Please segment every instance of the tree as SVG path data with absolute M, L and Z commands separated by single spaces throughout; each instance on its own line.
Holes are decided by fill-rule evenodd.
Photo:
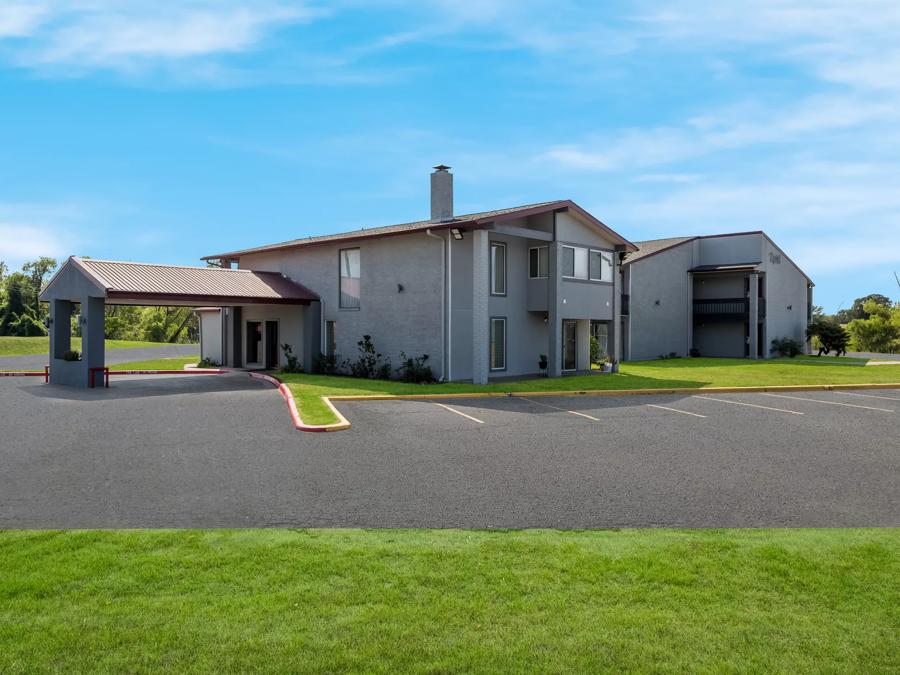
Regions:
M 848 329 L 854 340 L 857 350 L 875 352 L 890 352 L 896 349 L 900 340 L 900 307 L 885 306 L 877 300 L 867 300 L 862 308 L 867 317 L 855 319 L 849 323 Z
M 818 343 L 818 355 L 827 354 L 832 351 L 839 355 L 846 352 L 846 348 L 849 341 L 849 336 L 846 330 L 837 322 L 823 317 L 818 318 L 814 318 L 809 324 L 806 331 L 807 339 L 811 340 L 815 339 Z
M 42 314 L 41 306 L 39 300 L 39 296 L 45 281 L 56 267 L 58 263 L 55 259 L 48 257 L 41 257 L 36 260 L 24 264 L 21 271 L 28 276 L 30 289 L 26 301 L 36 318 Z
M 20 271 L 5 277 L 5 303 L 0 314 L 0 335 L 27 336 L 46 335 L 46 330 L 38 317 L 29 306 L 28 301 L 31 295 L 31 279 Z
M 871 313 L 866 308 L 867 303 L 874 303 L 882 307 L 891 308 L 893 303 L 887 296 L 877 294 L 871 294 L 861 298 L 857 298 L 854 302 L 850 310 L 850 320 L 859 319 L 868 319 Z

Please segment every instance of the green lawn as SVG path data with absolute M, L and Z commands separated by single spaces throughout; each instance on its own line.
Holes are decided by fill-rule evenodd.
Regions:
M 45 354 L 49 352 L 49 338 L 45 336 L 41 337 L 24 337 L 2 336 L 0 340 L 0 356 L 17 356 L 22 355 Z M 169 343 L 161 343 L 138 341 L 114 340 L 105 340 L 105 349 L 117 349 L 141 347 L 154 347 L 163 346 Z M 72 349 L 81 349 L 81 337 L 72 337 Z
M 197 356 L 191 357 L 181 357 L 157 359 L 111 364 L 107 364 L 111 370 L 183 370 L 186 365 L 196 364 L 199 360 Z
M 391 381 L 363 380 L 354 378 L 301 374 L 287 374 L 280 376 L 291 388 L 304 422 L 311 424 L 327 424 L 336 420 L 320 397 L 329 395 L 418 394 L 487 392 L 565 391 L 742 386 L 872 383 L 900 383 L 900 366 L 864 366 L 862 360 L 847 360 L 834 358 L 799 357 L 795 359 L 779 359 L 756 361 L 739 359 L 685 358 L 623 363 L 619 374 L 597 374 L 558 378 L 546 378 L 482 385 L 455 383 L 417 385 Z
M 900 530 L 814 530 L 435 531 L 421 530 L 7 531 L 0 537 L 0 672 L 174 672 L 499 672 L 696 671 L 779 672 L 898 672 L 900 664 Z

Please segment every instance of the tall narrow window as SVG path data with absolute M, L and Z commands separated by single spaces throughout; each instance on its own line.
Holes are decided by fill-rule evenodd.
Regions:
M 340 291 L 339 306 L 343 309 L 358 309 L 360 305 L 360 248 L 339 250 L 340 280 Z
M 506 245 L 498 242 L 491 242 L 490 248 L 491 254 L 491 295 L 506 295 Z
M 575 277 L 575 247 L 564 246 L 562 249 L 562 277 Z
M 613 271 L 612 253 L 596 250 L 590 250 L 590 280 L 611 282 L 613 278 Z
M 548 268 L 549 258 L 547 245 L 540 247 L 533 247 L 529 249 L 529 278 L 548 278 Z
M 326 356 L 330 357 L 336 355 L 336 334 L 335 332 L 336 322 L 332 320 L 326 322 L 325 351 Z
M 491 318 L 490 323 L 490 370 L 505 370 L 506 366 L 506 318 Z

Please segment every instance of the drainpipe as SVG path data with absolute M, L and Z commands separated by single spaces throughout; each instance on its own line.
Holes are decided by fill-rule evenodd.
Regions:
M 444 306 L 445 300 L 446 277 L 445 266 L 445 251 L 446 243 L 443 238 L 433 233 L 430 228 L 425 231 L 425 235 L 441 242 L 441 314 L 442 338 L 441 381 L 446 379 L 445 363 L 446 355 L 446 319 Z
M 447 273 L 446 277 L 447 281 L 447 377 L 447 381 L 452 381 L 452 273 L 452 233 L 447 232 Z

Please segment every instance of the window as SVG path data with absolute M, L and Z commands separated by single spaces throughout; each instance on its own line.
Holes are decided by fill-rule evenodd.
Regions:
M 505 370 L 506 366 L 505 362 L 506 350 L 506 318 L 491 318 L 490 323 L 490 370 Z
M 588 279 L 588 249 L 584 248 L 568 246 L 563 246 L 563 266 L 562 277 L 581 279 Z
M 613 282 L 613 261 L 611 253 L 603 251 L 571 246 L 562 246 L 562 276 L 565 278 L 598 281 Z
M 332 320 L 326 322 L 325 349 L 325 355 L 330 357 L 336 355 L 336 335 L 335 331 L 336 327 L 336 322 Z
M 506 295 L 506 245 L 501 243 L 491 242 L 491 295 Z
M 343 309 L 359 309 L 360 305 L 360 248 L 339 250 L 340 280 L 340 289 L 339 306 Z
M 529 249 L 529 278 L 535 279 L 540 278 L 547 278 L 549 270 L 549 257 L 547 245 L 540 247 L 533 247 Z
M 612 282 L 613 278 L 613 267 L 612 254 L 603 251 L 595 250 L 590 250 L 590 280 Z

